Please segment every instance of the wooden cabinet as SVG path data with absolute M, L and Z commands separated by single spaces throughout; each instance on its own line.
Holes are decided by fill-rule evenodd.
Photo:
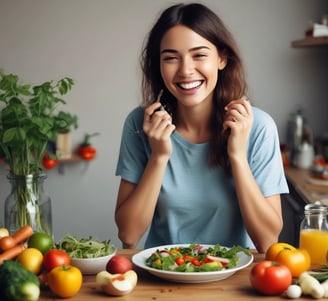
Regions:
M 292 47 L 296 48 L 315 47 L 327 47 L 328 49 L 328 37 L 326 36 L 324 37 L 307 37 L 303 39 L 292 41 Z

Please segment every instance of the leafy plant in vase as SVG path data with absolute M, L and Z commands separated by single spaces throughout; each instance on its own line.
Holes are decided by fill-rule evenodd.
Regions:
M 12 233 L 28 223 L 36 231 L 52 234 L 51 202 L 49 197 L 45 196 L 43 190 L 43 182 L 46 176 L 42 167 L 42 160 L 47 149 L 48 142 L 55 140 L 58 133 L 58 126 L 60 119 L 56 113 L 57 105 L 66 103 L 61 97 L 69 92 L 74 84 L 71 78 L 66 77 L 55 82 L 47 81 L 39 85 L 19 84 L 19 76 L 12 74 L 6 74 L 0 69 L 0 148 L 9 167 L 8 178 L 11 184 L 11 192 L 5 203 L 5 226 Z

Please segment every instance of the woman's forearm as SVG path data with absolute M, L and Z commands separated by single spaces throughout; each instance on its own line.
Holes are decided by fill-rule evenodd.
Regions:
M 280 195 L 276 195 L 265 199 L 252 174 L 247 161 L 245 160 L 236 161 L 232 161 L 232 167 L 240 209 L 247 230 L 257 249 L 260 253 L 264 253 L 271 244 L 277 241 L 282 228 L 282 215 L 281 210 Z
M 134 248 L 148 228 L 152 220 L 161 186 L 166 166 L 167 166 L 168 158 L 164 157 L 152 157 L 151 155 L 140 181 L 137 185 L 125 182 L 121 182 L 120 190 L 118 196 L 118 200 L 115 215 L 115 219 L 118 227 L 119 237 L 125 247 Z

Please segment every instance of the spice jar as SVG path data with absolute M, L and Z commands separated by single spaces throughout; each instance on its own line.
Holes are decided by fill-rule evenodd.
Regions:
M 313 204 L 307 204 L 304 209 L 304 218 L 301 223 L 300 228 L 300 248 L 307 250 L 311 258 L 311 264 L 327 264 L 327 259 L 326 257 L 328 249 L 328 222 L 327 224 L 328 207 L 323 205 Z

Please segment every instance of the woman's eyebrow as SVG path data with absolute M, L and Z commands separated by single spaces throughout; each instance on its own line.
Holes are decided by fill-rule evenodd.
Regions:
M 198 47 L 194 47 L 189 50 L 189 51 L 193 52 L 192 51 L 202 50 L 200 49 L 206 49 L 210 50 L 210 48 L 206 46 L 196 46 Z M 178 53 L 178 51 L 174 49 L 163 49 L 161 52 L 161 54 L 166 53 Z
M 168 53 L 176 53 L 179 51 L 172 49 L 163 49 L 161 52 L 161 54 Z

